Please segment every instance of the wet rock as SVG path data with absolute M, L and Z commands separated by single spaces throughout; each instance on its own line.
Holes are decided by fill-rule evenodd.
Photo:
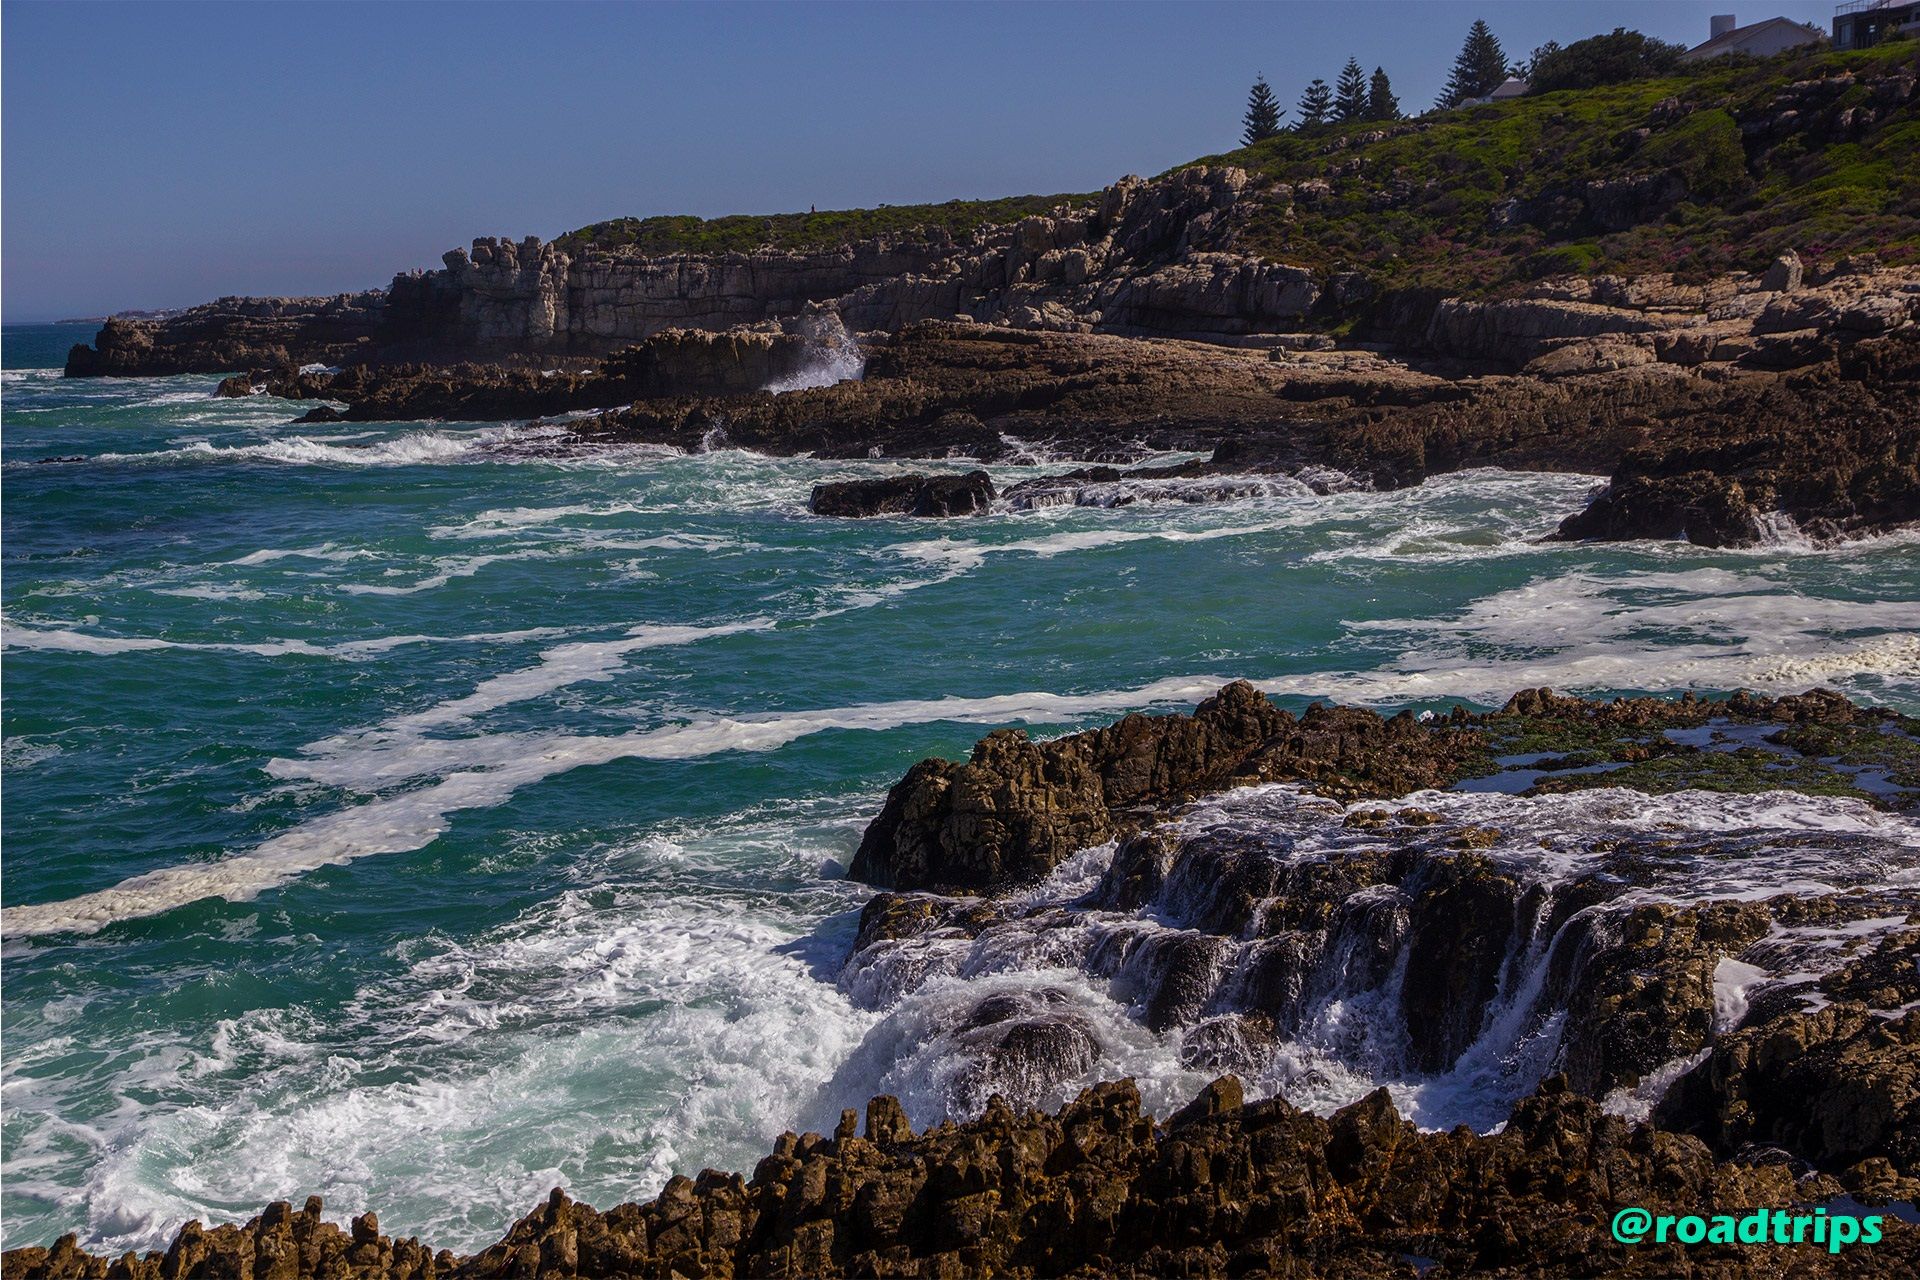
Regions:
M 1030 1107 L 1066 1083 L 1086 1076 L 1099 1056 L 1099 1040 L 1090 1022 L 1073 1008 L 1071 999 L 1061 992 L 1044 988 L 992 995 L 975 1004 L 952 1035 L 955 1054 L 963 1062 L 947 1085 L 954 1110 L 965 1115 L 982 1111 L 996 1094 L 1017 1106 Z
M 892 515 L 936 518 L 985 513 L 997 495 L 986 471 L 975 471 L 960 475 L 908 475 L 818 484 L 813 489 L 808 508 L 816 514 L 839 517 L 866 517 Z
M 1708 1058 L 1677 1084 L 1658 1111 L 1661 1121 L 1699 1134 L 1717 1149 L 1729 1151 L 1752 1145 L 1776 1145 L 1824 1167 L 1846 1166 L 1871 1157 L 1888 1159 L 1894 1171 L 1920 1172 L 1920 1014 L 1907 1000 L 1920 984 L 1920 933 L 1905 931 L 1879 941 L 1868 953 L 1821 980 L 1818 1008 L 1795 999 L 1718 1040 Z
M 1498 985 L 1512 942 L 1519 885 L 1483 858 L 1461 855 L 1428 863 L 1412 910 L 1406 978 L 1402 991 L 1402 1012 L 1413 1064 L 1422 1071 L 1444 1071 L 1479 1036 L 1482 1020 Z

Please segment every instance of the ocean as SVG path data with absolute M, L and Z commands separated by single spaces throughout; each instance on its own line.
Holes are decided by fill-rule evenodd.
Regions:
M 66 382 L 57 365 L 87 326 L 7 326 L 4 335 L 4 1204 L 6 1245 L 42 1244 L 69 1230 L 98 1250 L 162 1245 L 183 1219 L 243 1220 L 271 1200 L 322 1194 L 334 1219 L 376 1208 L 384 1230 L 460 1250 L 490 1242 L 556 1184 L 599 1206 L 656 1193 L 671 1173 L 751 1166 L 783 1129 L 831 1128 L 840 1108 L 895 1091 L 921 1124 L 967 1106 L 911 1008 L 876 999 L 839 974 L 866 891 L 842 874 L 888 786 L 922 756 L 959 755 L 995 726 L 1055 735 L 1133 710 L 1187 708 L 1231 678 L 1251 678 L 1290 708 L 1320 699 L 1391 708 L 1485 707 L 1540 684 L 1584 693 L 1835 689 L 1920 714 L 1920 539 L 1902 535 L 1818 550 L 1788 531 L 1766 548 L 1715 553 L 1682 543 L 1568 545 L 1539 542 L 1601 482 L 1594 476 L 1465 472 L 1401 492 L 1330 492 L 1273 479 L 1233 502 L 1186 502 L 1178 485 L 1115 491 L 1115 503 L 941 521 L 817 519 L 805 507 L 818 480 L 972 465 L 775 459 L 724 448 L 691 455 L 638 446 L 556 453 L 556 428 L 525 424 L 288 425 L 297 411 L 272 398 L 214 399 L 215 376 Z M 1205 1078 L 1180 1066 L 1177 1031 L 1150 1033 L 1102 983 L 1037 960 L 989 980 L 1065 984 L 1100 1034 L 1086 1081 L 1134 1075 L 1156 1106 L 1177 1103 Z M 1023 465 L 991 467 L 1000 484 L 1071 464 L 1033 441 Z M 1804 800 L 1816 826 L 1870 821 L 1863 805 Z

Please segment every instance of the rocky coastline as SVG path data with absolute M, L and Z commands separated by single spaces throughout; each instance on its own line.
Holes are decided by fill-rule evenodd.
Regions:
M 1102 501 L 1088 487 L 1172 475 L 1128 466 L 1159 450 L 1205 453 L 1177 474 L 1232 498 L 1248 476 L 1296 476 L 1316 486 L 1397 488 L 1470 466 L 1584 472 L 1611 478 L 1586 511 L 1569 513 L 1557 536 L 1568 538 L 1685 538 L 1707 546 L 1747 546 L 1789 532 L 1827 541 L 1887 532 L 1920 518 L 1920 274 L 1856 262 L 1822 286 L 1767 290 L 1756 282 L 1710 309 L 1688 312 L 1545 297 L 1440 310 L 1450 329 L 1479 334 L 1477 351 L 1536 352 L 1521 369 L 1497 360 L 1348 347 L 1249 347 L 931 320 L 888 333 L 849 335 L 825 312 L 795 332 L 669 330 L 578 370 L 408 363 L 233 377 L 221 390 L 317 403 L 301 422 L 560 417 L 575 448 L 641 441 L 696 452 L 719 446 L 824 457 L 1007 460 L 1029 453 L 1103 461 L 1116 471 L 1058 476 L 1043 501 Z M 761 389 L 826 358 L 850 359 L 864 374 L 776 394 Z M 1011 499 L 1017 509 L 1041 499 L 1033 486 Z M 1574 284 L 1553 281 L 1536 292 L 1563 293 Z M 936 503 L 918 514 L 952 514 Z
M 370 1212 L 342 1231 L 318 1202 L 274 1204 L 243 1226 L 185 1225 L 167 1251 L 112 1259 L 84 1253 L 73 1238 L 4 1255 L 6 1280 L 185 1280 L 192 1277 L 425 1277 L 967 1275 L 1885 1275 L 1920 1267 L 1920 976 L 1911 830 L 1858 865 L 1818 833 L 1754 842 L 1735 831 L 1661 829 L 1569 849 L 1564 832 L 1495 829 L 1449 806 L 1463 794 L 1574 797 L 1585 787 L 1626 786 L 1648 798 L 1688 788 L 1761 803 L 1781 789 L 1903 815 L 1920 806 L 1920 723 L 1822 691 L 1784 698 L 1586 700 L 1527 690 L 1495 712 L 1420 718 L 1315 705 L 1292 713 L 1238 682 L 1186 715 L 1135 716 L 1039 744 L 1012 730 L 988 735 L 967 762 L 922 761 L 892 791 L 864 837 L 850 875 L 877 885 L 839 982 L 857 992 L 922 983 L 973 950 L 1024 935 L 1069 948 L 1155 1031 L 1180 1028 L 1190 1064 L 1218 1075 L 1189 1105 L 1156 1119 L 1130 1080 L 1092 1086 L 1052 1113 L 1030 1105 L 1049 1081 L 1081 1076 L 1074 1015 L 1038 990 L 984 997 L 951 1029 L 997 1068 L 975 1118 L 916 1129 L 893 1097 L 844 1114 L 833 1136 L 784 1134 L 748 1177 L 709 1170 L 674 1178 L 654 1201 L 597 1211 L 556 1192 L 493 1246 L 466 1258 L 384 1234 Z M 1444 1076 L 1511 1019 L 1520 956 L 1537 965 L 1531 1017 L 1553 1027 L 1551 1053 L 1530 1056 L 1499 1126 L 1417 1125 L 1384 1087 L 1322 1114 L 1247 1089 L 1279 1045 L 1306 1034 L 1313 994 L 1333 982 L 1392 993 L 1409 1072 Z M 1610 1215 L 1629 1204 L 1671 1214 L 1884 1213 L 1883 1240 L 1836 1252 L 1803 1245 L 1621 1245 L 1608 1234 Z M 1054 898 L 1034 893 L 1088 846 L 1113 850 L 1098 874 Z M 1782 875 L 1798 844 L 1820 876 Z
M 1878 215 L 1823 219 L 1801 205 L 1762 226 L 1758 192 L 1793 189 L 1811 161 L 1848 148 L 1898 159 L 1920 92 L 1913 56 L 1875 56 L 1850 63 L 1813 57 L 1594 99 L 1591 121 L 1532 100 L 1457 118 L 1411 121 L 1218 158 L 1054 203 L 1014 202 L 1017 221 L 947 224 L 933 205 L 923 226 L 834 242 L 768 242 L 750 251 L 642 252 L 608 224 L 549 241 L 484 238 L 380 289 L 329 298 L 225 299 L 173 315 L 112 319 L 66 362 L 70 377 L 226 373 L 223 394 L 267 394 L 309 404 L 304 422 L 565 417 L 580 445 L 626 440 L 833 457 L 970 458 L 983 463 L 1038 450 L 1121 467 L 1167 447 L 1208 454 L 1188 478 L 1305 474 L 1312 481 L 1397 487 L 1467 466 L 1549 469 L 1606 475 L 1607 490 L 1561 525 L 1562 538 L 1678 538 L 1725 547 L 1803 535 L 1823 542 L 1879 533 L 1920 520 L 1920 272 L 1910 198 L 1891 192 Z M 1560 139 L 1493 180 L 1474 171 L 1496 130 L 1523 127 Z M 1400 237 L 1393 252 L 1354 252 L 1354 229 L 1376 224 Z M 1620 265 L 1570 273 L 1573 257 Z
M 1001 460 L 1031 451 L 1126 466 L 1159 449 L 1204 452 L 1185 479 L 1296 475 L 1317 483 L 1396 488 L 1462 468 L 1486 466 L 1598 473 L 1610 482 L 1585 511 L 1567 513 L 1561 538 L 1685 538 L 1706 546 L 1742 546 L 1793 533 L 1825 542 L 1886 532 L 1920 518 L 1920 271 L 1851 257 L 1812 275 L 1796 256 L 1753 278 L 1728 278 L 1701 289 L 1662 279 L 1550 279 L 1507 301 L 1439 300 L 1414 345 L 1336 343 L 1281 334 L 1231 344 L 1093 332 L 1086 322 L 1039 328 L 961 319 L 916 319 L 892 330 L 849 333 L 839 313 L 811 306 L 787 324 L 721 331 L 669 328 L 602 358 L 546 368 L 524 363 L 360 362 L 329 370 L 284 365 L 226 379 L 221 395 L 264 394 L 313 405 L 300 422 L 562 418 L 577 447 L 641 441 L 695 452 L 722 445 L 785 455 Z M 1079 501 L 1067 474 L 1049 499 Z

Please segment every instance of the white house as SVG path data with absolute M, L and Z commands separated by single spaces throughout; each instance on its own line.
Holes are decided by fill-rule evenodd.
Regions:
M 1827 34 L 1816 27 L 1777 17 L 1744 26 L 1736 25 L 1736 15 L 1717 15 L 1710 18 L 1710 39 L 1680 55 L 1682 61 L 1690 62 L 1737 54 L 1766 58 L 1798 47 L 1827 43 Z

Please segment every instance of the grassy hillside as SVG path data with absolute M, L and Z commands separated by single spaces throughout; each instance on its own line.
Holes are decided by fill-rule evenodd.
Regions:
M 749 252 L 762 247 L 798 250 L 828 248 L 880 235 L 925 227 L 943 227 L 957 239 L 964 239 L 981 226 L 1011 222 L 1064 205 L 1084 203 L 1092 197 L 1081 195 L 1049 195 L 830 211 L 771 215 L 736 215 L 707 220 L 687 215 L 617 219 L 588 226 L 559 237 L 557 242 L 570 253 L 591 245 L 657 255 L 687 252 Z
M 1891 74 L 1920 74 L 1920 42 L 1900 41 L 1857 53 L 1828 52 L 1692 67 L 1670 77 L 1534 96 L 1441 114 L 1392 126 L 1356 124 L 1281 136 L 1195 162 L 1234 164 L 1294 186 L 1299 198 L 1258 208 L 1239 233 L 1236 249 L 1322 270 L 1359 269 L 1385 287 L 1428 285 L 1478 293 L 1549 275 L 1673 271 L 1685 279 L 1762 266 L 1787 247 L 1822 257 L 1866 249 L 1893 263 L 1920 260 L 1920 96 L 1890 110 L 1875 88 Z M 596 224 L 560 237 L 571 252 L 593 244 L 651 254 L 825 248 L 887 232 L 939 225 L 961 239 L 983 225 L 1007 222 L 1093 197 L 1055 195 L 769 216 L 624 218 Z M 1591 183 L 1620 184 L 1625 202 L 1651 204 L 1628 218 L 1594 218 Z M 1795 86 L 1850 73 L 1855 85 L 1802 92 Z M 1864 107 L 1870 124 L 1845 114 Z
M 1550 274 L 1673 271 L 1685 277 L 1760 266 L 1788 247 L 1820 255 L 1868 249 L 1893 262 L 1920 259 L 1920 112 L 1914 99 L 1863 128 L 1840 123 L 1846 107 L 1875 107 L 1875 81 L 1890 72 L 1920 71 L 1920 43 L 1903 41 L 1856 53 L 1823 53 L 1700 68 L 1669 77 L 1523 98 L 1437 115 L 1391 137 L 1373 138 L 1381 126 L 1356 124 L 1278 137 L 1204 161 L 1239 165 L 1290 184 L 1326 179 L 1332 191 L 1321 200 L 1262 210 L 1247 228 L 1238 247 L 1277 260 L 1321 268 L 1356 266 L 1384 284 L 1483 289 Z M 1620 230 L 1595 225 L 1580 196 L 1588 183 L 1641 179 L 1653 187 L 1670 173 L 1685 183 L 1685 197 L 1659 217 Z M 1797 84 L 1850 72 L 1858 78 L 1854 87 L 1814 95 L 1821 107 L 1781 120 Z

